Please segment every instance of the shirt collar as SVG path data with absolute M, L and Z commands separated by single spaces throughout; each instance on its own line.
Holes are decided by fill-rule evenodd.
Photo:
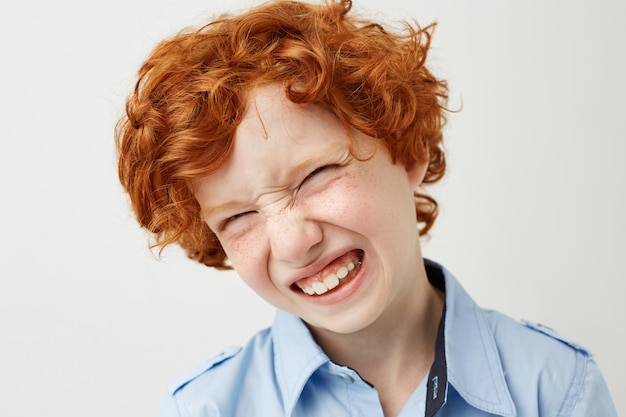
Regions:
M 285 415 L 290 416 L 298 400 L 305 385 L 315 371 L 325 363 L 330 361 L 328 357 L 314 340 L 308 329 L 299 317 L 278 309 L 272 329 L 274 352 L 275 373 L 282 397 Z
M 501 416 L 515 416 L 516 412 L 505 379 L 500 359 L 491 330 L 483 312 L 465 291 L 452 274 L 440 265 L 429 260 L 425 260 L 429 279 L 433 285 L 438 286 L 437 280 L 444 279 L 446 299 L 444 328 L 445 364 L 447 380 L 468 404 L 478 409 Z M 286 415 L 291 415 L 305 385 L 315 371 L 330 360 L 313 339 L 308 329 L 299 317 L 278 309 L 272 329 L 276 378 L 281 392 Z
M 456 390 L 467 403 L 474 407 L 487 412 L 503 416 L 516 416 L 516 411 L 508 389 L 500 358 L 490 326 L 482 310 L 467 293 L 453 275 L 443 267 L 429 260 L 425 260 L 429 278 L 434 274 L 443 274 L 445 281 L 446 306 L 445 325 L 445 346 L 448 383 Z

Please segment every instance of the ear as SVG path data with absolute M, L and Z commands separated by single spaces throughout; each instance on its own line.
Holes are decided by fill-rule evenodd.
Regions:
M 428 157 L 425 161 L 417 161 L 406 167 L 407 174 L 411 185 L 414 190 L 421 185 L 424 179 L 429 163 Z

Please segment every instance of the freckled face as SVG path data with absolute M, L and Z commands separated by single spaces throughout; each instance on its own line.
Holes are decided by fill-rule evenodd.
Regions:
M 374 139 L 352 131 L 355 153 L 367 160 L 357 160 L 348 151 L 349 140 L 345 130 L 334 115 L 315 105 L 299 105 L 289 102 L 277 86 L 257 89 L 251 100 L 248 113 L 236 131 L 234 148 L 226 163 L 213 174 L 195 181 L 194 192 L 202 208 L 206 222 L 216 234 L 235 269 L 246 284 L 275 307 L 294 313 L 313 326 L 339 333 L 356 332 L 385 317 L 385 312 L 414 289 L 418 265 L 422 262 L 416 225 L 413 192 L 423 178 L 425 165 L 417 164 L 410 169 L 392 162 L 386 149 Z

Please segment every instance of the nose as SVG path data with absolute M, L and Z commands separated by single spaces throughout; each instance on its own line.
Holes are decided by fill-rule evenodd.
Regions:
M 271 253 L 274 258 L 278 260 L 288 262 L 299 266 L 303 266 L 311 262 L 316 256 L 316 250 L 323 238 L 323 232 L 320 224 L 316 221 L 308 218 L 302 211 L 291 209 L 286 209 L 274 214 L 268 219 L 267 224 Z

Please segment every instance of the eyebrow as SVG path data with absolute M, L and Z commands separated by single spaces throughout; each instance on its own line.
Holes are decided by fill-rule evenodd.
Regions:
M 349 154 L 349 148 L 342 143 L 329 146 L 320 151 L 308 156 L 290 168 L 286 174 L 286 178 L 302 177 L 302 172 L 306 172 L 311 169 L 311 166 L 316 166 L 320 160 L 327 160 L 340 158 L 342 161 L 346 159 Z M 201 216 L 205 219 L 218 213 L 248 204 L 248 201 L 247 201 L 233 199 L 209 208 L 201 210 Z M 254 201 L 258 200 L 259 196 L 255 196 L 250 201 Z

